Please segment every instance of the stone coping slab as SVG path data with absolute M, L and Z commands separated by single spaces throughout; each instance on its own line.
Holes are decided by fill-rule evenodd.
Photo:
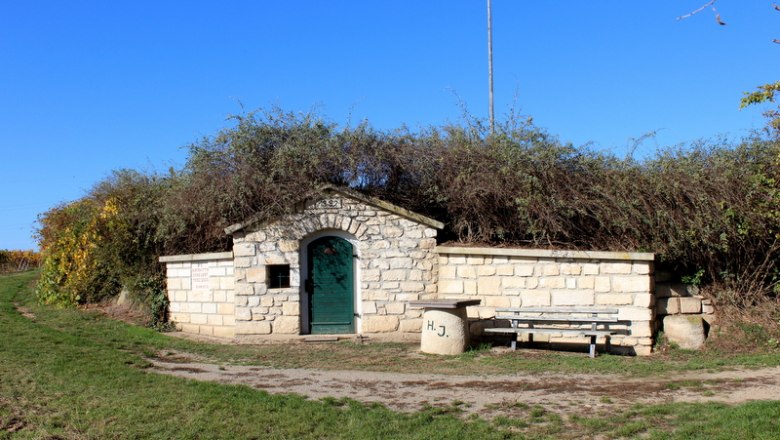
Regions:
M 218 252 L 217 253 L 187 254 L 167 256 L 161 256 L 158 261 L 162 263 L 187 262 L 200 261 L 233 259 L 233 252 Z
M 452 309 L 462 308 L 469 306 L 475 306 L 481 303 L 480 299 L 465 300 L 447 299 L 435 299 L 431 300 L 420 300 L 410 301 L 409 304 L 411 307 L 420 308 Z
M 534 258 L 567 259 L 596 260 L 650 261 L 654 261 L 654 253 L 634 252 L 587 251 L 566 250 L 524 249 L 499 248 L 485 247 L 470 247 L 438 246 L 436 249 L 437 253 L 447 255 L 466 255 L 489 256 L 526 257 Z

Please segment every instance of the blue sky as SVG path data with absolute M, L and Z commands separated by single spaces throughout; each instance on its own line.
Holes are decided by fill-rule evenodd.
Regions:
M 316 111 L 341 125 L 366 119 L 379 129 L 461 123 L 461 101 L 474 116 L 487 117 L 486 1 L 482 0 L 310 1 L 20 1 L 7 0 L 0 5 L 0 179 L 0 249 L 34 248 L 32 236 L 36 215 L 58 204 L 79 198 L 116 168 L 162 171 L 183 165 L 188 144 L 227 126 L 226 116 L 248 110 L 277 106 L 290 111 Z M 727 26 L 718 26 L 710 10 L 680 22 L 676 18 L 702 5 L 706 0 L 633 1 L 493 0 L 496 115 L 501 118 L 513 107 L 562 140 L 626 155 L 633 140 L 653 131 L 658 133 L 635 150 L 637 155 L 649 155 L 657 148 L 724 136 L 736 139 L 764 125 L 760 108 L 738 111 L 739 98 L 757 85 L 778 80 L 780 46 L 770 41 L 780 37 L 780 13 L 773 11 L 771 0 L 720 0 L 715 3 Z

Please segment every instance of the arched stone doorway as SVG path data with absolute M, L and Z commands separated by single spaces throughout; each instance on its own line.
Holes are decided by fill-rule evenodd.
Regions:
M 306 295 L 302 319 L 302 333 L 319 334 L 347 334 L 356 332 L 355 281 L 355 250 L 353 244 L 343 238 L 331 235 L 326 235 L 313 240 L 306 245 L 306 278 L 304 283 Z

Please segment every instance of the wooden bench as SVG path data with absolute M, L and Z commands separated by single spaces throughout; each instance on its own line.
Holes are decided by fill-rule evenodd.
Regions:
M 610 324 L 618 324 L 618 309 L 606 308 L 574 307 L 529 307 L 525 308 L 502 308 L 496 309 L 495 320 L 508 320 L 511 327 L 484 328 L 484 333 L 511 335 L 511 348 L 516 351 L 517 343 L 517 335 L 522 334 L 528 334 L 529 342 L 533 342 L 533 334 L 557 335 L 580 337 L 590 337 L 589 357 L 594 358 L 596 354 L 596 341 L 598 337 L 605 337 L 608 350 L 610 336 L 620 332 L 609 328 Z

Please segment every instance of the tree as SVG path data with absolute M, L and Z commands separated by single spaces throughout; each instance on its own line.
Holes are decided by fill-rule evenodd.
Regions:
M 764 84 L 757 87 L 756 91 L 750 92 L 744 92 L 744 95 L 740 102 L 740 109 L 759 104 L 775 102 L 775 94 L 780 92 L 780 81 L 777 82 Z M 780 137 L 780 106 L 776 109 L 769 109 L 762 114 L 768 119 L 767 123 L 770 130 L 776 137 Z M 684 15 L 677 17 L 678 20 L 686 19 L 710 8 L 715 16 L 716 21 L 719 25 L 726 26 L 715 6 L 716 0 L 710 0 L 698 8 Z M 773 9 L 780 12 L 780 6 L 773 4 Z M 780 39 L 775 39 L 771 40 L 775 43 L 780 44 Z

